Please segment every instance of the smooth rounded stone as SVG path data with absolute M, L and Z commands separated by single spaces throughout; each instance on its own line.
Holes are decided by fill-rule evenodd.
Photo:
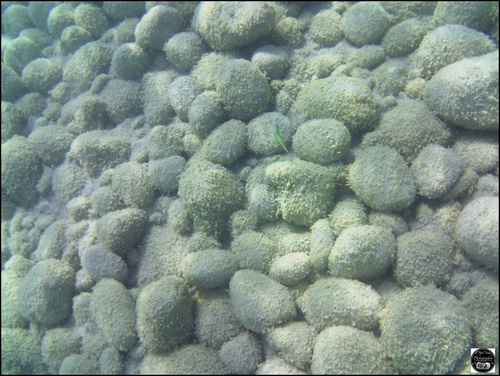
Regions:
M 157 126 L 162 126 L 169 123 L 175 115 L 175 112 L 170 102 L 169 90 L 170 85 L 176 77 L 175 73 L 171 71 L 165 71 L 161 72 L 156 72 L 146 73 L 143 78 L 141 88 L 142 86 L 141 94 L 143 102 L 144 113 L 146 120 L 152 127 Z
M 491 29 L 495 21 L 498 10 L 494 2 L 482 1 L 474 2 L 438 2 L 434 11 L 433 18 L 433 22 L 438 25 L 449 24 L 460 24 L 488 33 Z
M 349 173 L 349 179 L 351 188 L 362 201 L 373 209 L 380 211 L 400 211 L 406 208 L 414 201 L 416 194 L 415 184 L 410 171 L 406 163 L 398 152 L 391 148 L 384 146 L 373 146 L 362 150 L 357 154 L 354 162 L 351 166 Z M 391 191 L 391 195 L 386 193 Z
M 75 10 L 74 16 L 75 24 L 80 27 L 88 31 L 94 38 L 98 38 L 110 28 L 110 22 L 106 16 L 104 12 L 100 7 L 85 3 L 81 3 Z
M 66 233 L 68 225 L 66 221 L 62 220 L 57 220 L 49 225 L 45 230 L 40 238 L 37 249 L 31 254 L 31 259 L 36 262 L 49 259 L 61 259 L 64 251 L 67 246 L 67 240 Z
M 236 316 L 245 328 L 259 333 L 263 333 L 275 326 L 294 319 L 296 315 L 295 303 L 288 289 L 279 283 L 261 273 L 250 270 L 241 270 L 236 272 L 230 282 L 229 289 L 231 300 Z
M 92 41 L 92 35 L 88 31 L 81 27 L 72 25 L 65 28 L 61 36 L 61 46 L 64 53 L 69 53 L 74 52 L 80 48 L 80 47 L 89 42 Z
M 241 324 L 236 317 L 229 296 L 228 289 L 215 289 L 213 290 L 203 290 L 199 291 L 198 296 L 195 302 L 195 337 L 198 342 L 204 344 L 209 347 L 219 349 L 224 344 L 235 338 L 240 334 L 246 332 L 245 328 Z
M 270 238 L 261 232 L 253 231 L 247 231 L 234 239 L 231 245 L 231 251 L 235 254 L 238 259 L 239 263 L 241 269 L 250 269 L 264 273 L 267 273 L 273 257 L 277 251 L 277 247 Z
M 31 132 L 28 139 L 33 145 L 41 160 L 48 166 L 56 166 L 60 164 L 64 161 L 66 155 L 70 148 L 71 144 L 75 137 L 72 133 L 68 131 L 66 127 L 55 125 L 50 125 L 38 128 Z
M 498 197 L 485 196 L 475 199 L 466 205 L 461 212 L 455 227 L 455 238 L 460 249 L 476 262 L 485 267 L 498 270 L 499 254 L 499 201 Z
M 453 150 L 457 152 L 461 158 L 464 164 L 464 167 L 472 168 L 479 176 L 483 176 L 494 170 L 499 163 L 500 157 L 500 151 L 498 147 L 498 140 L 495 134 L 488 133 L 466 132 L 458 137 L 453 145 Z
M 52 191 L 55 195 L 56 199 L 61 203 L 66 204 L 72 199 L 79 196 L 87 181 L 88 181 L 88 177 L 83 170 L 75 164 L 62 164 L 56 168 L 52 177 Z
M 45 332 L 41 341 L 41 351 L 44 362 L 48 365 L 48 369 L 51 374 L 58 374 L 61 364 L 66 357 L 72 354 L 79 353 L 80 351 L 80 346 L 81 338 L 74 332 L 68 328 L 58 327 Z
M 405 287 L 409 286 L 426 285 L 433 284 L 437 286 L 442 286 L 451 278 L 453 262 L 452 260 L 454 243 L 452 239 L 442 233 L 417 230 L 404 233 L 397 238 L 397 251 L 396 260 L 394 268 L 394 274 L 398 282 Z
M 104 87 L 98 96 L 107 104 L 107 112 L 109 121 L 115 125 L 122 123 L 125 119 L 135 117 L 143 113 L 143 102 L 140 93 L 140 82 L 117 79 L 111 79 Z
M 408 226 L 404 219 L 399 215 L 392 213 L 384 213 L 373 211 L 372 210 L 368 216 L 368 224 L 386 228 L 390 230 L 396 237 L 408 231 Z
M 3 29 L 6 34 L 12 37 L 16 37 L 22 30 L 32 27 L 33 25 L 32 21 L 28 18 L 28 9 L 26 6 L 19 4 L 9 4 L 2 12 L 2 18 L 1 20 Z
M 305 317 L 306 321 L 320 331 L 329 326 L 336 325 L 348 325 L 363 330 L 372 330 L 378 326 L 381 304 L 381 298 L 377 292 L 370 286 L 356 280 L 345 279 L 341 278 L 323 278 L 310 285 L 301 297 L 298 298 L 298 304 Z
M 1 112 L 2 116 L 1 129 L 1 137 L 2 143 L 6 141 L 10 138 L 15 135 L 26 135 L 28 132 L 26 125 L 27 125 L 27 120 L 25 114 L 18 109 L 17 106 L 12 103 L 5 101 L 1 101 Z M 5 65 L 6 64 L 2 64 L 2 72 Z M 26 98 L 26 96 L 23 96 L 22 100 Z
M 113 22 L 117 23 L 123 20 L 136 18 L 140 18 L 144 15 L 145 11 L 145 3 L 128 2 L 124 3 L 119 3 L 111 1 L 107 1 L 103 3 L 102 8 L 104 12 Z
M 198 252 L 190 253 L 184 257 L 181 263 L 181 271 L 183 276 L 187 282 L 198 287 L 206 289 L 214 288 L 226 285 L 230 280 L 239 267 L 239 263 L 236 257 L 230 252 L 218 249 L 208 249 Z
M 429 199 L 436 199 L 446 194 L 451 188 L 453 184 L 457 182 L 461 175 L 463 170 L 463 164 L 459 155 L 451 149 L 447 149 L 440 145 L 432 144 L 425 147 L 417 156 L 410 167 L 417 189 L 418 194 Z
M 236 3 L 230 2 L 225 3 L 219 2 L 201 2 L 196 9 L 192 21 L 192 29 L 202 36 L 211 48 L 217 51 L 224 50 L 229 50 L 243 47 L 270 33 L 273 29 L 275 24 L 275 11 L 273 7 L 265 3 L 257 2 Z
M 84 355 L 77 354 L 73 354 L 64 358 L 58 371 L 59 374 L 77 374 L 96 375 L 100 374 L 98 370 L 91 361 Z
M 445 120 L 452 124 L 462 128 L 476 130 L 499 131 L 499 111 L 498 104 L 499 100 L 498 83 L 499 71 L 498 50 L 475 58 L 464 59 L 452 64 L 448 65 L 435 74 L 425 87 L 424 99 L 429 107 Z
M 269 185 L 265 184 L 254 184 L 250 189 L 248 193 L 248 205 L 249 209 L 255 212 L 258 218 L 265 220 L 273 220 L 278 218 L 278 204 L 276 194 Z
M 405 89 L 408 81 L 408 68 L 405 63 L 395 60 L 397 61 L 392 61 L 386 62 L 379 66 L 374 72 L 374 80 L 377 87 L 380 92 L 384 97 L 391 96 L 396 96 Z
M 63 80 L 68 83 L 75 94 L 82 93 L 90 88 L 95 78 L 101 74 L 107 74 L 111 62 L 114 49 L 106 44 L 98 42 L 91 42 L 84 45 L 73 54 L 69 60 L 63 71 Z
M 489 276 L 481 282 L 470 288 L 466 291 L 461 299 L 461 303 L 469 312 L 472 322 L 474 333 L 474 343 L 480 347 L 484 344 L 491 343 L 498 343 L 499 339 L 499 322 L 498 318 L 499 294 L 499 284 L 495 279 Z
M 390 230 L 377 226 L 365 225 L 367 226 L 352 227 L 345 229 L 336 240 L 330 253 L 329 258 L 329 271 L 332 276 L 352 279 L 367 280 L 380 276 L 393 264 L 396 252 L 396 241 Z
M 62 33 L 65 28 L 74 25 L 74 12 L 75 10 L 72 4 L 66 3 L 61 3 L 53 8 L 50 12 L 47 19 L 47 24 L 49 33 L 55 37 L 60 39 Z
M 372 332 L 367 332 L 356 329 L 349 326 L 330 326 L 318 334 L 314 346 L 313 358 L 311 366 L 311 372 L 316 375 L 321 374 L 364 374 L 368 375 L 377 374 L 383 374 L 390 371 L 385 361 L 385 350 L 383 346 L 375 337 Z
M 450 127 L 435 115 L 431 111 L 424 101 L 420 100 L 408 100 L 400 103 L 395 107 L 383 114 L 378 128 L 371 132 L 365 134 L 361 146 L 363 147 L 379 145 L 385 145 L 395 149 L 408 163 L 411 163 L 425 146 L 432 144 L 449 145 L 452 141 L 452 133 Z M 413 137 L 416 133 L 420 137 Z

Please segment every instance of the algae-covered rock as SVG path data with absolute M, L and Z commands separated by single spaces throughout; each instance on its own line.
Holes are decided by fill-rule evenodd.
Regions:
M 148 351 L 156 353 L 167 351 L 185 341 L 193 328 L 193 304 L 187 286 L 182 279 L 172 276 L 168 276 L 146 286 L 141 292 L 137 301 L 137 326 L 140 339 Z
M 243 59 L 233 59 L 226 62 L 222 67 L 220 72 L 220 76 L 216 83 L 217 91 L 221 97 L 231 118 L 247 121 L 262 113 L 266 110 L 271 99 L 271 94 L 268 82 L 266 76 L 255 66 L 249 62 Z
M 386 348 L 389 356 L 393 359 L 393 365 L 399 373 L 450 373 L 472 345 L 472 328 L 466 311 L 455 297 L 433 286 L 410 288 L 391 297 L 387 303 L 381 315 L 381 335 L 380 339 Z
M 96 284 L 92 293 L 92 300 L 91 305 L 95 321 L 102 331 L 107 341 L 112 345 L 122 351 L 129 351 L 137 339 L 135 305 L 134 300 L 123 284 L 113 279 L 109 279 L 105 278 Z
M 421 150 L 413 162 L 410 169 L 417 188 L 418 194 L 429 199 L 435 199 L 441 197 L 449 191 L 453 184 L 457 182 L 461 175 L 463 170 L 463 164 L 459 155 L 454 151 L 435 144 L 430 144 Z
M 456 126 L 467 129 L 479 130 L 498 131 L 499 127 L 498 119 L 499 115 L 498 100 L 499 102 L 498 83 L 499 71 L 498 50 L 475 58 L 464 59 L 443 68 L 432 77 L 425 89 L 424 98 L 429 107 L 445 120 Z
M 363 330 L 372 330 L 377 327 L 381 308 L 381 298 L 377 292 L 370 286 L 356 280 L 345 279 L 341 278 L 323 278 L 310 285 L 304 293 L 298 300 L 299 307 L 304 314 L 306 321 L 320 331 L 329 326 L 336 325 L 348 325 Z
M 499 253 L 499 222 L 498 215 L 499 201 L 498 197 L 491 197 L 487 196 L 475 199 L 465 206 L 459 217 L 455 227 L 455 235 L 459 248 L 463 250 L 468 256 L 478 263 L 488 268 L 498 269 Z
M 128 161 L 131 149 L 129 140 L 123 136 L 114 134 L 108 131 L 101 130 L 97 130 L 84 133 L 79 136 L 72 142 L 69 154 L 69 157 L 78 161 L 85 169 L 90 176 L 96 177 L 106 169 L 115 167 L 124 162 Z
M 226 285 L 239 267 L 238 259 L 230 252 L 218 249 L 208 249 L 201 251 L 191 253 L 184 257 L 182 261 L 181 268 L 182 273 L 187 282 L 198 287 L 205 289 L 215 288 Z
M 390 230 L 381 227 L 368 225 L 348 228 L 341 233 L 335 242 L 329 256 L 329 271 L 332 276 L 352 279 L 367 280 L 374 278 L 383 274 L 387 269 L 391 267 L 395 258 L 396 250 L 396 244 L 395 239 Z
M 258 272 L 250 270 L 241 270 L 236 272 L 230 282 L 229 289 L 231 300 L 233 306 L 237 317 L 245 328 L 260 333 L 264 332 L 279 324 L 289 321 L 295 318 L 296 314 L 295 304 L 291 295 L 287 288 L 274 280 Z
M 215 129 L 205 140 L 197 155 L 199 158 L 215 163 L 223 165 L 230 165 L 245 153 L 247 144 L 247 127 L 242 121 L 232 119 L 224 123 Z
M 454 24 L 446 24 L 435 29 L 426 35 L 415 52 L 412 58 L 414 63 L 425 78 L 430 78 L 437 73 L 440 69 L 465 58 L 469 58 L 489 53 L 496 50 L 495 44 L 485 34 L 465 26 Z
M 297 108 L 306 120 L 322 118 L 333 118 L 343 123 L 351 133 L 359 133 L 367 130 L 374 126 L 377 117 L 375 97 L 366 82 L 361 79 L 357 78 L 341 76 L 332 76 L 327 78 L 313 81 L 305 85 L 297 97 Z
M 409 168 L 401 156 L 394 149 L 384 146 L 373 146 L 360 151 L 356 157 L 354 162 L 351 166 L 349 173 L 349 179 L 351 187 L 358 197 L 367 205 L 376 210 L 383 211 L 399 211 L 404 209 L 410 205 L 414 200 L 416 195 L 416 188 Z
M 177 9 L 169 5 L 157 5 L 153 7 L 145 14 L 137 25 L 135 31 L 135 38 L 138 45 L 146 49 L 153 50 L 160 50 L 168 40 L 169 38 L 182 29 L 184 22 L 182 15 Z
M 452 260 L 454 241 L 443 233 L 420 230 L 414 230 L 403 234 L 397 238 L 397 251 L 396 260 L 394 268 L 394 274 L 398 282 L 404 286 L 413 286 L 433 284 L 437 286 L 442 286 L 450 279 L 452 271 Z
M 189 213 L 193 219 L 195 228 L 206 232 L 218 234 L 222 233 L 225 229 L 228 220 L 233 211 L 237 210 L 243 202 L 244 195 L 242 187 L 235 177 L 228 170 L 221 166 L 207 161 L 201 160 L 191 164 L 181 176 L 179 183 L 179 195 L 184 202 Z
M 155 197 L 155 187 L 153 181 L 148 173 L 148 167 L 143 164 L 135 162 L 127 162 L 120 165 L 114 169 L 112 177 L 112 185 L 113 191 L 117 193 L 126 205 L 132 207 L 141 208 L 150 205 Z
M 15 135 L 10 139 L 2 144 L 1 173 L 2 196 L 5 195 L 17 205 L 21 206 L 28 207 L 34 204 L 38 198 L 38 193 L 36 189 L 36 185 L 43 172 L 42 162 L 39 158 L 32 143 L 24 137 Z
M 385 363 L 385 350 L 383 346 L 371 332 L 362 331 L 348 326 L 331 326 L 322 331 L 317 337 L 314 346 L 313 358 L 310 371 L 314 374 L 331 374 L 335 373 L 344 374 L 382 374 L 390 370 Z
M 276 189 L 280 211 L 282 216 L 285 220 L 296 224 L 310 226 L 317 220 L 326 216 L 332 206 L 335 189 L 335 176 L 330 170 L 322 166 L 309 162 L 298 160 L 289 160 L 291 161 L 277 162 L 271 164 L 266 168 L 265 179 L 268 184 Z
M 375 43 L 382 37 L 389 27 L 391 20 L 390 16 L 379 3 L 369 2 L 359 2 L 347 9 L 342 18 L 342 28 L 347 40 L 359 46 Z
M 316 120 L 311 120 L 300 125 L 293 137 L 293 149 L 299 158 L 311 162 L 324 165 L 340 159 L 345 153 L 349 147 L 351 139 L 348 129 L 340 122 L 333 119 L 318 119 Z
M 256 2 L 254 3 L 231 3 L 206 2 L 198 4 L 192 22 L 192 26 L 195 31 L 202 36 L 209 45 L 215 50 L 228 50 L 242 47 L 255 41 L 271 32 L 275 23 L 275 11 L 273 7 L 265 3 Z
M 71 301 L 73 294 L 75 273 L 68 263 L 58 260 L 52 259 L 48 259 L 35 264 L 23 278 L 19 286 L 18 295 L 18 305 L 20 313 L 36 324 L 46 328 L 50 328 L 56 326 L 69 317 L 71 313 Z

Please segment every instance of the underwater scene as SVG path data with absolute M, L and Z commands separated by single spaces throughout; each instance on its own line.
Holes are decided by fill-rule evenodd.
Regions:
M 382 1 L 378 2 L 327 1 L 197 2 L 172 1 L 30 2 L 2 1 L 1 6 L 1 374 L 445 374 L 498 373 L 499 312 L 499 2 Z

